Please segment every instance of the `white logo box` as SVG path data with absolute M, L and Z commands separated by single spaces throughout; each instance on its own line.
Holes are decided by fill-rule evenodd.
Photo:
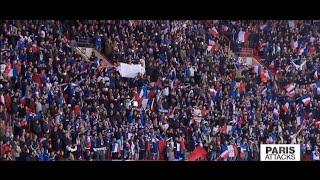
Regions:
M 260 161 L 300 161 L 300 144 L 261 144 L 260 147 Z

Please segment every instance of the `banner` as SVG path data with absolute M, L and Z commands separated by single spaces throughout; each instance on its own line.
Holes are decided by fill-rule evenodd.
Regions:
M 132 64 L 120 63 L 120 64 L 117 68 L 117 69 L 122 77 L 131 78 L 135 78 L 138 74 L 139 72 L 142 76 L 145 72 L 145 67 L 143 65 L 139 64 Z

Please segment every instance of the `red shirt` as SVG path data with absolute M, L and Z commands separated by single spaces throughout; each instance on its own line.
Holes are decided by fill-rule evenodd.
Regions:
M 25 102 L 26 104 L 25 98 L 20 98 L 20 103 L 21 105 L 25 105 Z
M 316 49 L 313 45 L 309 50 L 309 55 L 315 55 L 316 53 Z
M 16 70 L 19 75 L 21 71 L 21 63 L 18 61 L 15 65 Z
M 156 86 L 160 88 L 162 88 L 162 82 L 159 78 L 156 82 Z
M 134 98 L 136 102 L 137 100 L 140 105 L 142 102 L 142 98 L 140 98 L 140 93 L 136 92 L 134 94 Z
M 5 64 L 7 65 L 6 66 L 4 74 L 7 74 L 7 76 L 12 68 L 12 66 L 10 62 L 9 62 Z
M 204 108 L 201 110 L 201 114 L 203 117 L 207 115 L 207 111 L 206 108 Z
M 35 112 L 36 106 L 35 102 L 32 100 L 30 100 L 29 108 L 30 108 L 33 113 Z
M 2 147 L 2 152 L 3 154 L 7 154 L 7 153 L 11 152 L 11 150 L 10 145 L 6 144 L 5 143 Z
M 68 95 L 69 94 L 65 93 L 64 92 L 63 97 L 67 102 L 68 100 Z
M 239 88 L 240 92 L 245 93 L 246 83 L 242 82 L 241 81 L 240 86 Z
M 180 147 L 182 151 L 186 149 L 185 142 L 184 138 L 183 140 L 180 141 Z
M 247 42 L 250 35 L 250 32 L 245 32 L 244 37 L 245 42 Z
M 28 115 L 29 114 L 33 113 L 31 108 L 26 107 L 26 111 Z
M 33 79 L 36 83 L 40 84 L 41 83 L 40 76 L 38 73 L 33 73 Z
M 6 97 L 5 95 L 5 103 L 7 107 L 7 108 L 11 107 L 12 103 L 11 102 L 11 97 L 7 95 Z
M 161 154 L 164 150 L 166 145 L 166 142 L 163 140 L 160 140 L 159 143 L 159 150 Z
M 148 142 L 147 145 L 146 151 L 149 152 L 151 151 L 151 142 Z
M 86 149 L 90 149 L 91 147 L 91 141 L 86 141 L 85 145 Z
M 151 99 L 155 97 L 156 95 L 155 91 L 150 91 L 148 95 L 148 99 Z
M 36 45 L 32 45 L 32 47 L 31 48 L 33 53 L 39 53 L 40 50 L 38 46 Z
M 164 152 L 166 144 L 167 143 L 163 140 L 160 140 L 159 143 L 159 148 L 160 156 L 160 160 L 163 160 L 164 158 Z
M 76 105 L 74 109 L 74 111 L 76 115 L 80 115 L 81 114 L 81 110 L 79 105 Z

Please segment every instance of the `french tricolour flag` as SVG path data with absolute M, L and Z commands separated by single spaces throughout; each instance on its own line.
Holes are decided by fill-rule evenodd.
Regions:
M 291 43 L 291 47 L 292 49 L 296 49 L 298 46 L 298 41 L 293 42 Z
M 311 98 L 309 97 L 307 97 L 303 99 L 302 102 L 303 102 L 305 106 L 309 105 L 311 101 Z
M 209 39 L 209 45 L 213 46 L 214 45 L 216 44 L 214 40 Z
M 214 27 L 213 26 L 210 30 L 211 35 L 214 37 L 215 37 L 219 34 L 216 28 Z
M 272 75 L 271 71 L 267 71 L 266 76 L 268 80 L 270 80 L 272 76 Z
M 221 133 L 227 134 L 232 130 L 232 126 L 230 125 L 224 125 L 220 130 Z
M 257 65 L 253 67 L 253 73 L 258 74 L 256 75 L 260 75 L 262 70 L 262 67 L 258 65 Z
M 299 112 L 300 108 L 300 105 L 298 104 L 296 104 L 295 111 L 298 112 Z
M 245 149 L 241 147 L 240 156 L 240 158 L 245 158 Z
M 285 95 L 289 97 L 293 97 L 297 94 L 295 94 L 295 90 L 293 90 L 289 92 Z
M 8 77 L 13 77 L 13 69 L 11 68 L 8 73 Z
M 138 102 L 140 104 L 141 104 L 143 99 L 142 100 L 143 94 L 143 90 L 141 90 L 140 93 L 139 93 L 135 91 L 134 94 L 134 100 Z
M 207 51 L 213 53 L 215 53 L 219 50 L 220 46 L 219 44 L 215 44 L 213 45 L 208 45 L 207 47 Z
M 289 108 L 289 103 L 288 102 L 286 103 L 282 106 L 282 109 L 286 112 L 288 112 Z
M 266 96 L 267 88 L 265 87 L 260 90 L 260 95 Z
M 228 149 L 226 150 L 222 153 L 220 155 L 221 158 L 225 159 L 229 157 L 230 151 Z
M 222 153 L 221 153 L 219 157 L 225 159 L 229 157 L 237 157 L 238 153 L 239 153 L 237 147 L 234 145 L 230 145 L 226 148 L 228 149 L 226 150 Z
M 267 27 L 267 24 L 262 24 L 264 25 L 260 26 L 260 30 L 264 30 L 265 27 Z
M 289 84 L 285 86 L 286 91 L 289 92 L 290 92 L 295 89 L 295 84 Z
M 139 97 L 142 98 L 144 94 L 143 90 L 142 88 L 139 94 Z

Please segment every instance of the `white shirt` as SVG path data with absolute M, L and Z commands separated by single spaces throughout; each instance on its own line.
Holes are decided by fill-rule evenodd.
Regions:
M 177 151 L 180 151 L 180 143 L 175 144 L 177 145 Z
M 42 111 L 42 104 L 39 102 L 37 102 L 36 105 L 36 111 L 37 113 L 41 111 Z
M 40 33 L 40 36 L 43 38 L 45 38 L 45 31 L 42 30 Z
M 106 85 L 109 86 L 110 84 L 110 78 L 108 77 L 104 77 L 103 83 L 104 82 L 105 83 L 106 81 Z
M 199 116 L 201 114 L 201 110 L 199 109 L 193 109 L 193 115 L 195 116 Z
M 1 64 L 0 67 L 1 74 L 5 71 L 6 65 L 5 64 Z
M 30 42 L 31 44 L 32 40 L 30 37 L 26 36 L 25 35 L 25 40 L 26 38 L 29 44 Z
M 288 23 L 290 28 L 293 29 L 295 27 L 295 23 L 294 20 L 290 20 Z
M 130 138 L 134 135 L 132 133 L 128 133 L 128 139 L 132 139 Z
M 319 153 L 318 153 L 315 151 L 311 152 L 313 153 L 313 160 L 315 160 L 319 161 L 320 159 Z
M 144 59 L 140 59 L 140 62 L 143 67 L 145 67 L 145 60 Z
M 46 83 L 46 86 L 48 90 L 50 90 L 52 86 L 52 84 L 50 83 Z
M 67 147 L 67 151 L 73 152 L 77 151 L 77 147 L 76 145 L 73 149 L 72 147 L 68 145 Z
M 278 128 L 278 132 L 282 132 L 282 128 L 279 124 Z
M 5 96 L 1 95 L 0 100 L 0 102 L 4 104 L 5 106 L 5 102 L 4 97 Z
M 238 41 L 243 43 L 245 41 L 244 36 L 245 38 L 245 32 L 244 31 L 240 31 L 238 35 Z
M 135 147 L 134 143 L 132 143 L 130 148 L 131 150 L 131 154 L 134 154 L 135 152 Z
M 233 146 L 229 145 L 228 148 L 229 153 L 229 157 L 234 157 L 235 155 L 234 151 Z
M 169 128 L 169 125 L 168 124 L 164 124 L 160 126 L 162 127 L 161 128 L 165 131 Z
M 314 42 L 315 38 L 313 37 L 311 37 L 310 40 L 311 43 Z
M 169 94 L 169 88 L 167 86 L 164 90 L 163 94 L 164 96 L 168 96 Z
M 218 128 L 216 127 L 214 127 L 213 130 L 214 134 L 218 132 Z
M 189 68 L 190 73 L 190 77 L 194 77 L 194 75 L 195 69 L 192 67 Z

